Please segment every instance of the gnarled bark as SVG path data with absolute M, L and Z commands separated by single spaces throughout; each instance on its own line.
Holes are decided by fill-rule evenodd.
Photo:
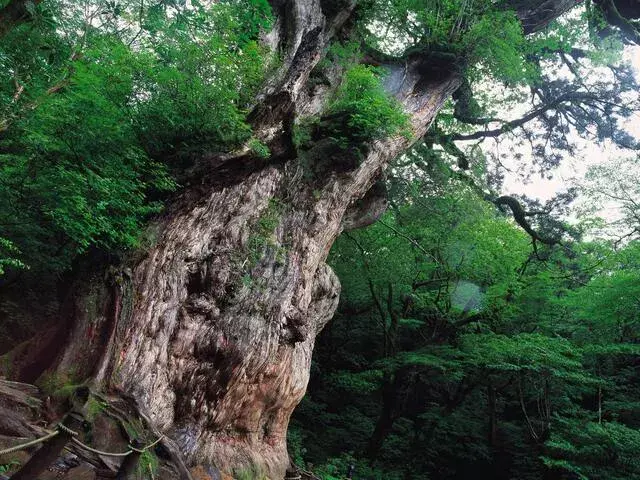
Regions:
M 101 387 L 133 397 L 157 428 L 176 441 L 189 464 L 213 464 L 225 470 L 244 467 L 263 472 L 270 478 L 282 478 L 289 463 L 285 440 L 289 417 L 305 392 L 315 336 L 332 316 L 338 302 L 339 281 L 324 262 L 332 244 L 342 228 L 346 210 L 359 211 L 355 202 L 367 193 L 389 161 L 408 147 L 411 141 L 401 136 L 371 143 L 364 158 L 351 169 L 337 166 L 309 183 L 302 174 L 302 168 L 289 139 L 290 124 L 296 112 L 315 113 L 321 107 L 326 90 L 307 88 L 306 81 L 336 28 L 347 18 L 348 8 L 327 19 L 318 0 L 287 2 L 268 41 L 290 46 L 282 68 L 266 88 L 250 118 L 259 137 L 268 142 L 275 157 L 264 163 L 246 156 L 207 159 L 199 168 L 201 184 L 187 188 L 150 229 L 158 236 L 141 261 L 110 275 L 110 295 L 87 291 L 75 297 L 73 334 L 57 363 L 60 371 L 75 370 L 79 377 L 91 376 Z M 428 70 L 419 58 L 401 66 L 389 65 L 388 88 L 403 104 L 410 117 L 416 138 L 423 134 L 445 100 L 458 87 L 458 79 L 449 75 L 434 81 L 422 74 Z M 352 221 L 363 222 L 367 212 L 350 215 Z

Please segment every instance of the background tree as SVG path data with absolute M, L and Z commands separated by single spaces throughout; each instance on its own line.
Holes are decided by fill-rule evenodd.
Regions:
M 502 479 L 628 478 L 638 474 L 638 465 L 629 448 L 637 443 L 636 370 L 638 347 L 635 242 L 616 252 L 610 243 L 577 243 L 555 248 L 545 260 L 538 259 L 528 244 L 527 236 L 480 198 L 471 199 L 467 184 L 452 179 L 434 187 L 431 180 L 413 185 L 413 195 L 391 200 L 401 204 L 368 229 L 344 234 L 335 245 L 330 261 L 343 282 L 343 296 L 335 321 L 319 336 L 309 393 L 294 416 L 291 442 L 299 463 L 312 462 L 325 479 L 338 478 L 351 462 L 363 478 L 467 478 L 471 475 Z

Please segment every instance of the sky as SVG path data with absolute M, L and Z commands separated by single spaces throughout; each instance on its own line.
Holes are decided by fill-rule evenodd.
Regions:
M 620 154 L 619 150 L 611 145 L 599 146 L 578 138 L 575 142 L 581 145 L 580 152 L 573 158 L 566 158 L 559 167 L 551 171 L 552 179 L 542 178 L 538 175 L 533 175 L 526 184 L 521 176 L 507 172 L 503 192 L 509 194 L 521 194 L 544 201 L 563 191 L 582 180 L 589 166 L 605 162 L 613 156 Z M 640 83 L 640 46 L 630 46 L 625 49 L 624 58 L 633 65 L 638 80 Z M 635 113 L 625 125 L 626 129 L 637 138 L 640 139 L 640 113 Z M 522 166 L 515 161 L 510 162 L 507 158 L 506 166 L 515 172 Z M 506 141 L 499 146 L 501 151 L 511 148 Z M 485 145 L 488 148 L 496 148 L 495 142 L 488 140 Z

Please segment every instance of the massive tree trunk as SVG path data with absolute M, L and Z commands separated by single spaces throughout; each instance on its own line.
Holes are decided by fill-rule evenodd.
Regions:
M 284 63 L 268 82 L 250 117 L 257 135 L 271 147 L 272 157 L 262 161 L 245 152 L 223 156 L 204 156 L 194 172 L 198 179 L 178 195 L 160 218 L 149 227 L 151 245 L 124 265 L 103 276 L 79 284 L 64 309 L 70 335 L 56 361 L 56 370 L 91 379 L 103 389 L 132 398 L 154 426 L 176 442 L 188 464 L 216 465 L 220 469 L 253 468 L 273 479 L 282 479 L 289 462 L 285 438 L 290 415 L 306 391 L 314 339 L 337 307 L 340 286 L 336 276 L 324 262 L 335 238 L 344 229 L 346 212 L 350 223 L 360 225 L 367 211 L 357 212 L 356 202 L 367 194 L 390 160 L 403 152 L 413 142 L 401 136 L 370 143 L 363 157 L 344 166 L 344 158 L 328 159 L 331 166 L 311 180 L 305 177 L 290 136 L 293 119 L 319 113 L 332 87 L 307 81 L 329 42 L 348 20 L 354 7 L 350 1 L 284 0 L 273 2 L 277 23 L 265 41 L 283 53 Z M 423 135 L 441 106 L 461 82 L 454 73 L 435 71 L 419 54 L 388 66 L 386 86 L 409 114 L 415 140 Z M 323 155 L 320 141 L 315 155 Z
M 66 310 L 72 319 L 72 332 L 57 362 L 57 369 L 82 378 L 91 377 L 101 388 L 131 396 L 156 427 L 175 441 L 190 464 L 213 464 L 224 470 L 244 467 L 262 471 L 270 478 L 283 478 L 289 462 L 285 439 L 289 417 L 306 390 L 314 338 L 335 312 L 340 288 L 336 276 L 324 262 L 332 244 L 343 227 L 343 218 L 350 207 L 349 222 L 361 225 L 353 202 L 366 195 L 389 161 L 408 147 L 411 141 L 400 136 L 369 144 L 365 156 L 345 169 L 344 158 L 328 162 L 333 165 L 311 180 L 305 177 L 290 138 L 293 117 L 319 113 L 330 86 L 307 86 L 309 74 L 324 52 L 329 40 L 349 16 L 351 5 L 327 19 L 318 0 L 296 0 L 276 7 L 277 25 L 266 41 L 287 46 L 284 65 L 268 84 L 250 118 L 257 133 L 270 147 L 274 156 L 264 162 L 245 154 L 201 159 L 197 185 L 186 188 L 150 228 L 156 238 L 140 260 L 111 272 L 107 281 L 89 282 L 77 290 Z M 401 66 L 391 65 L 386 87 L 401 101 L 410 117 L 416 139 L 423 135 L 442 104 L 458 86 L 458 79 L 448 73 L 433 80 L 421 74 L 430 71 L 417 56 Z

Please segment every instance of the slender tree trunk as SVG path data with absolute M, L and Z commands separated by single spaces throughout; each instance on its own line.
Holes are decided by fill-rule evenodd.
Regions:
M 374 429 L 370 438 L 367 450 L 367 455 L 369 459 L 373 460 L 377 459 L 381 450 L 385 440 L 391 432 L 394 424 L 397 417 L 396 413 L 397 407 L 396 403 L 397 399 L 397 391 L 400 387 L 399 383 L 399 379 L 402 375 L 398 372 L 391 378 L 385 378 L 382 390 L 382 408 Z
M 600 384 L 598 387 L 597 397 L 598 403 L 598 423 L 601 424 L 602 422 L 602 387 Z
M 496 444 L 497 434 L 497 395 L 495 387 L 491 385 L 487 386 L 487 391 L 488 411 L 489 415 L 488 428 L 488 442 L 490 450 L 493 450 Z

